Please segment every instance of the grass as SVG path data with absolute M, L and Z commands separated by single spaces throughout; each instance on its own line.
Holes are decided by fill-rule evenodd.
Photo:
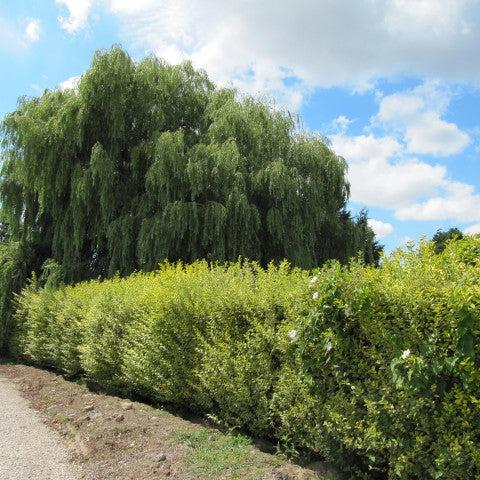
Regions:
M 195 477 L 200 479 L 223 478 L 234 480 L 242 478 L 254 480 L 261 477 L 265 470 L 280 466 L 282 464 L 281 460 L 274 457 L 268 458 L 262 458 L 255 454 L 253 445 L 250 439 L 244 436 L 230 433 L 225 434 L 207 429 L 194 429 L 177 432 L 172 441 L 182 443 L 187 446 L 186 463 L 187 468 Z

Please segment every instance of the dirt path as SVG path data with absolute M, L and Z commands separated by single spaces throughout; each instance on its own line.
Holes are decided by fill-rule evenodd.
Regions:
M 0 377 L 0 479 L 5 480 L 77 480 L 81 478 L 76 467 L 68 463 L 66 450 L 58 438 L 57 433 L 47 427 L 30 407 L 25 399 L 21 396 L 12 382 L 6 378 Z
M 0 360 L 0 480 L 190 480 L 331 480 L 340 478 L 325 464 L 317 462 L 302 467 L 289 462 L 282 457 L 268 453 L 269 445 L 264 442 L 257 445 L 235 436 L 225 435 L 201 419 L 183 418 L 161 408 L 89 390 L 84 383 L 68 381 L 51 372 L 23 365 L 7 363 Z M 67 464 L 67 454 L 72 463 Z

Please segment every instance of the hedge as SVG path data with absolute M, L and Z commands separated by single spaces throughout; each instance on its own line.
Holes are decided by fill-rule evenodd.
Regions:
M 164 264 L 156 271 L 103 281 L 92 281 L 58 289 L 38 288 L 34 282 L 18 296 L 11 352 L 32 362 L 72 375 L 81 373 L 111 391 L 141 395 L 156 402 L 167 402 L 218 418 L 223 423 L 278 442 L 291 452 L 313 451 L 346 470 L 351 478 L 377 479 L 480 479 L 480 237 L 448 243 L 446 250 L 437 256 L 431 243 L 396 251 L 378 269 L 353 262 L 346 268 L 333 261 L 314 274 L 284 264 L 263 269 L 250 263 L 211 266 L 201 261 L 190 265 Z

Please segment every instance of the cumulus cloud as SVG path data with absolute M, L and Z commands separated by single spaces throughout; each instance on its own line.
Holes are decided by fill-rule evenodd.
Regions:
M 224 2 L 217 0 L 141 0 L 137 2 L 110 0 L 110 8 L 123 19 L 124 33 L 140 46 L 155 51 L 158 55 L 188 58 L 213 73 L 216 79 L 235 79 L 246 74 L 255 86 L 263 88 L 263 83 L 273 82 L 274 91 L 291 76 L 298 78 L 309 88 L 330 86 L 339 84 L 362 88 L 376 78 L 406 73 L 466 81 L 480 81 L 480 58 L 476 55 L 480 32 L 477 26 L 480 18 L 480 6 L 474 2 L 463 0 L 371 0 L 360 2 L 356 0 L 300 0 L 296 2 L 256 1 Z M 302 90 L 289 85 L 290 89 L 299 91 L 303 95 Z
M 63 29 L 72 34 L 85 27 L 92 4 L 92 0 L 55 0 L 57 4 L 62 6 L 68 10 L 68 17 L 60 16 L 58 19 Z
M 120 19 L 125 38 L 137 46 L 172 61 L 189 58 L 199 67 L 206 68 L 218 83 L 231 82 L 241 85 L 251 91 L 266 89 L 296 106 L 312 88 L 344 85 L 360 90 L 371 87 L 376 79 L 402 74 L 444 78 L 456 81 L 478 82 L 480 78 L 480 58 L 477 53 L 480 36 L 480 4 L 469 0 L 349 0 L 301 0 L 289 2 L 242 0 L 234 3 L 217 0 L 94 0 Z M 69 17 L 60 19 L 66 31 L 74 32 L 85 26 L 92 0 L 55 0 L 69 10 Z M 292 77 L 298 79 L 297 85 L 289 82 Z
M 416 40 L 427 39 L 430 35 L 439 36 L 446 34 L 455 35 L 459 34 L 468 35 L 470 32 L 470 26 L 465 15 L 470 0 L 444 0 L 440 1 L 424 0 L 394 0 L 390 2 L 391 7 L 385 17 L 385 22 L 389 31 L 398 34 L 402 36 L 406 34 L 414 35 Z
M 413 158 L 403 158 L 403 150 L 399 142 L 394 137 L 376 137 L 372 134 L 368 135 L 350 136 L 341 134 L 331 137 L 332 147 L 336 153 L 344 157 L 349 163 L 349 178 L 351 185 L 351 197 L 353 201 L 363 204 L 394 209 L 403 205 L 407 205 L 417 198 L 433 194 L 442 183 L 446 174 L 445 167 L 438 165 L 433 166 Z
M 69 89 L 75 90 L 77 87 L 80 80 L 80 76 L 73 76 L 68 78 L 59 84 L 58 88 L 61 90 L 71 90 Z
M 473 206 L 480 204 L 480 196 L 472 185 L 449 179 L 447 168 L 443 165 L 429 163 L 416 157 L 413 153 L 445 156 L 458 153 L 464 149 L 471 139 L 453 123 L 446 122 L 442 117 L 446 114 L 452 95 L 446 86 L 428 81 L 415 88 L 385 96 L 379 95 L 379 110 L 365 130 L 372 133 L 354 136 L 348 135 L 348 122 L 335 120 L 333 124 L 338 124 L 337 133 L 330 137 L 333 150 L 348 161 L 352 200 L 365 205 L 386 208 L 394 211 L 396 218 L 403 220 L 436 220 L 475 221 L 480 220 L 480 211 Z
M 422 154 L 431 154 L 439 156 L 447 156 L 459 153 L 470 143 L 469 135 L 462 131 L 454 124 L 441 120 L 435 112 L 425 112 L 407 126 L 405 136 L 409 151 Z
M 447 156 L 459 153 L 466 148 L 470 141 L 468 134 L 462 131 L 453 123 L 448 122 L 441 118 L 449 104 L 452 94 L 437 82 L 425 82 L 425 83 L 409 91 L 395 93 L 381 98 L 378 115 L 374 118 L 374 122 L 384 127 L 396 130 L 404 137 L 408 152 L 422 154 L 430 154 L 438 156 Z
M 8 20 L 0 16 L 0 49 L 4 49 L 8 51 L 21 51 L 29 48 L 33 44 L 39 41 L 41 36 L 41 23 L 39 19 L 35 18 L 25 18 L 14 21 Z
M 111 10 L 116 13 L 126 14 L 130 14 L 139 12 L 147 8 L 152 6 L 155 2 L 154 0 L 134 0 L 136 1 L 128 0 L 110 0 L 109 5 Z
M 39 41 L 40 39 L 41 29 L 41 25 L 39 20 L 37 19 L 30 19 L 27 23 L 26 27 L 25 28 L 25 36 L 28 42 L 31 43 L 35 43 Z
M 480 211 L 477 206 L 480 205 L 480 195 L 476 193 L 473 186 L 465 183 L 449 181 L 445 179 L 442 186 L 442 191 L 443 195 L 437 195 L 422 202 L 416 203 L 397 209 L 396 215 L 399 219 L 406 220 L 452 220 L 468 222 L 473 221 L 480 221 Z
M 344 115 L 340 115 L 333 120 L 331 125 L 332 129 L 336 132 L 345 132 L 349 127 L 353 121 L 353 120 Z
M 349 165 L 349 180 L 351 184 L 351 197 L 353 201 L 364 205 L 387 208 L 394 211 L 396 217 L 402 220 L 439 220 L 476 221 L 480 220 L 480 211 L 474 206 L 480 204 L 480 196 L 472 185 L 450 180 L 445 166 L 438 164 L 433 165 L 410 156 L 403 146 L 392 136 L 377 137 L 372 134 L 366 135 L 351 136 L 341 133 L 331 137 L 332 149 L 347 160 Z
M 378 220 L 373 219 L 369 219 L 367 224 L 371 227 L 375 234 L 378 239 L 381 239 L 387 236 L 392 233 L 394 229 L 392 224 L 388 223 Z

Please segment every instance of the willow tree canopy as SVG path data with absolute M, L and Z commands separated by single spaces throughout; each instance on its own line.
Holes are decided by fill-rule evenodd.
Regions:
M 12 239 L 31 245 L 39 259 L 52 258 L 61 265 L 65 280 L 70 281 L 118 272 L 125 274 L 137 269 L 153 269 L 162 259 L 190 261 L 199 258 L 222 261 L 246 257 L 265 263 L 286 258 L 296 265 L 307 267 L 317 265 L 329 258 L 345 260 L 361 251 L 367 261 L 373 261 L 378 249 L 364 216 L 355 221 L 345 209 L 349 193 L 345 161 L 336 155 L 318 138 L 298 132 L 292 117 L 251 98 L 239 99 L 233 90 L 215 88 L 204 72 L 196 70 L 188 63 L 173 66 L 150 56 L 136 64 L 119 46 L 97 53 L 90 68 L 82 77 L 76 89 L 47 91 L 40 98 L 21 98 L 17 110 L 6 116 L 3 125 L 3 167 L 0 185 L 2 220 L 7 226 Z

